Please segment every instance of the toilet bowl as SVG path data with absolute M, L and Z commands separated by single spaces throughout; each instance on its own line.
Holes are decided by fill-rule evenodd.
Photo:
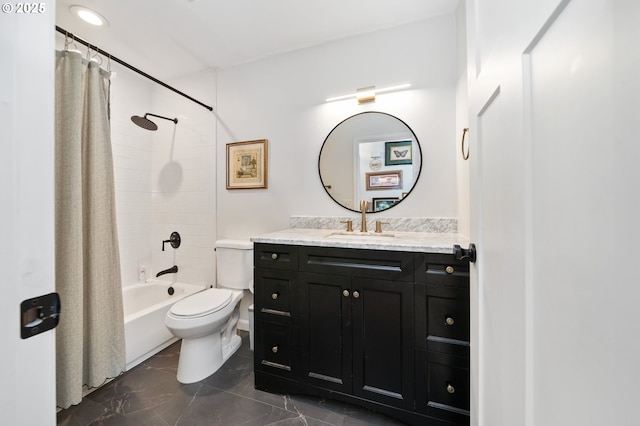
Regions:
M 252 243 L 247 241 L 221 240 L 216 243 L 216 256 L 218 268 L 218 288 L 210 288 L 186 297 L 174 304 L 166 315 L 165 324 L 171 333 L 182 340 L 177 376 L 178 381 L 185 384 L 197 382 L 216 372 L 237 350 L 241 344 L 241 338 L 237 334 L 237 325 L 240 317 L 239 308 L 245 289 L 250 289 L 253 283 L 252 276 L 253 261 L 252 256 Z
M 230 356 L 237 350 L 241 343 L 241 338 L 235 332 L 235 326 L 239 318 L 239 302 L 243 295 L 241 291 L 237 291 L 225 289 L 211 288 L 187 297 L 174 304 L 166 316 L 165 324 L 172 334 L 182 339 L 182 343 L 178 367 L 177 380 L 182 383 L 192 383 L 200 381 L 217 371 Z

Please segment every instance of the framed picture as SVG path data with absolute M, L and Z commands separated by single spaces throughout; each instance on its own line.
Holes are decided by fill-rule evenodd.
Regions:
M 402 170 L 394 170 L 396 171 L 370 172 L 365 174 L 366 180 L 366 190 L 378 190 L 397 189 L 402 188 Z
M 375 212 L 384 210 L 391 207 L 392 206 L 398 201 L 398 198 L 388 197 L 384 198 L 374 198 L 372 199 L 373 203 L 373 211 Z
M 412 140 L 404 140 L 406 141 L 401 141 L 385 142 L 385 165 L 387 166 L 391 165 L 408 164 L 412 164 Z
M 226 145 L 227 174 L 226 183 L 226 189 L 263 189 L 268 187 L 268 143 L 267 139 L 230 143 Z

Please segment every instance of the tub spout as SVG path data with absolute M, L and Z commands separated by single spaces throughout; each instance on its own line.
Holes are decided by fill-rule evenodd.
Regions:
M 156 277 L 161 277 L 159 276 L 167 274 L 172 273 L 177 273 L 178 271 L 178 267 L 179 266 L 175 265 L 174 266 L 165 270 L 161 271 L 156 274 Z

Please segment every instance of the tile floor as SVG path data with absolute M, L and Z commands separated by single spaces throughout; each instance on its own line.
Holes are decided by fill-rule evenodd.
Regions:
M 249 348 L 248 334 L 241 331 L 243 340 L 241 348 L 214 374 L 195 384 L 183 385 L 176 381 L 177 364 L 180 347 L 179 342 L 162 351 L 111 382 L 88 395 L 81 404 L 59 412 L 57 416 L 57 424 L 66 426 L 111 425 L 165 426 L 170 425 L 241 425 L 254 426 L 277 425 L 400 425 L 404 424 L 395 420 L 352 405 L 308 396 L 272 394 L 254 390 L 253 353 Z

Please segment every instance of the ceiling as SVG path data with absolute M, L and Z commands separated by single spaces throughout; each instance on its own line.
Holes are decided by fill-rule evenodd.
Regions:
M 453 11 L 459 0 L 56 0 L 56 24 L 99 48 L 157 78 L 165 80 L 216 68 L 225 68 L 282 53 L 421 20 Z M 109 22 L 108 27 L 92 27 L 69 12 L 70 5 L 81 5 L 92 9 L 106 17 Z

